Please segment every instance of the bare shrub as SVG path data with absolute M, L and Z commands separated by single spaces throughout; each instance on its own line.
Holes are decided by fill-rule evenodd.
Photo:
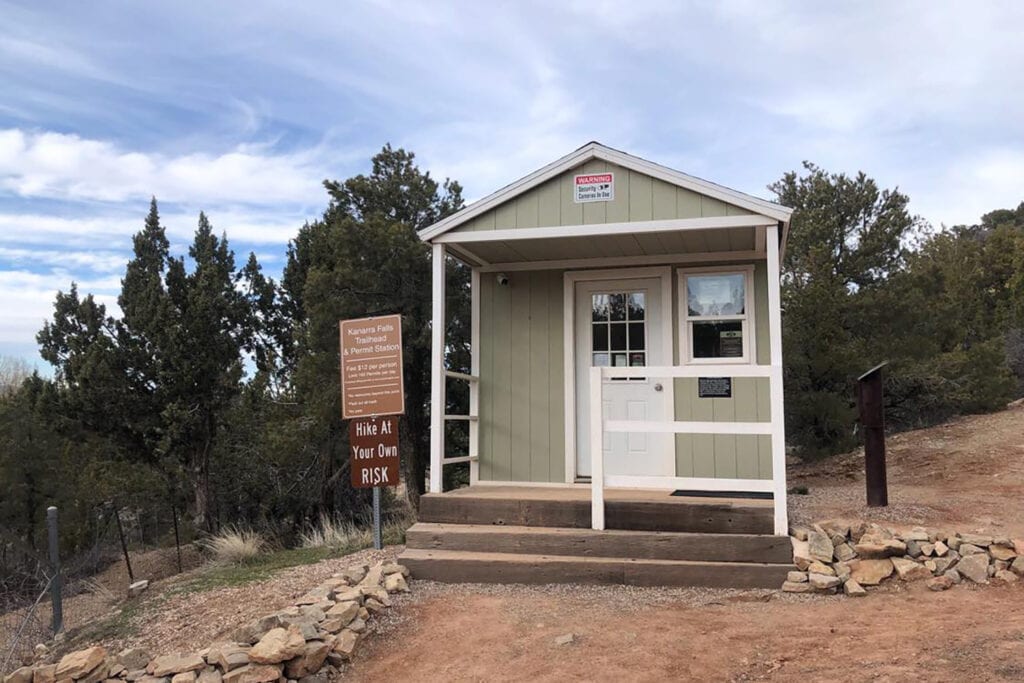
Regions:
M 252 530 L 234 526 L 230 526 L 225 528 L 217 534 L 200 542 L 202 546 L 211 556 L 214 563 L 219 564 L 243 564 L 251 561 L 261 554 L 266 546 L 266 542 L 260 534 Z

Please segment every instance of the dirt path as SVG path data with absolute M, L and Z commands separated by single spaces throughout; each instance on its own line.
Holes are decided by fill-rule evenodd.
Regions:
M 371 639 L 345 680 L 496 681 L 616 680 L 621 681 L 707 680 L 881 681 L 936 680 L 1008 681 L 1024 679 L 1024 586 L 960 588 L 936 595 L 920 585 L 854 600 L 832 597 L 779 596 L 761 592 L 670 591 L 616 587 L 523 587 L 447 586 L 419 583 L 392 634 Z M 556 645 L 554 638 L 570 632 L 577 637 L 571 645 Z

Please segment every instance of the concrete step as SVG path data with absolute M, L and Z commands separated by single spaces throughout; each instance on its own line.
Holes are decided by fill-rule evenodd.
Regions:
M 645 499 L 607 499 L 605 505 L 606 529 L 731 534 L 772 534 L 774 529 L 772 505 L 757 501 L 722 501 L 714 499 L 683 501 L 666 496 L 663 500 Z M 420 498 L 419 520 L 434 523 L 585 528 L 591 528 L 591 504 L 589 498 L 564 499 L 552 498 L 525 498 L 513 493 L 506 497 L 461 492 L 457 494 L 426 494 Z
M 418 522 L 406 532 L 406 546 L 412 549 L 591 557 L 721 562 L 790 563 L 793 555 L 790 539 L 784 536 L 740 534 L 721 534 L 619 530 L 596 531 L 591 529 L 429 523 Z
M 639 586 L 695 586 L 733 588 L 779 588 L 793 565 L 756 563 L 633 559 L 477 552 L 407 548 L 398 559 L 409 568 L 414 579 L 451 583 L 592 584 L 617 584 Z

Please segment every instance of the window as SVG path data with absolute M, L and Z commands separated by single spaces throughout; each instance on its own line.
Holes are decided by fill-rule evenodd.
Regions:
M 752 356 L 752 267 L 730 270 L 704 270 L 680 271 L 680 303 L 685 362 L 694 363 L 735 363 L 750 362 Z
M 645 293 L 641 291 L 630 292 L 598 293 L 592 295 L 592 314 L 591 318 L 592 334 L 592 366 L 633 367 L 646 367 L 646 316 Z

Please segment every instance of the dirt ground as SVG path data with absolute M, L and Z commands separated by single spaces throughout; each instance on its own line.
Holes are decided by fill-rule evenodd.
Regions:
M 886 681 L 933 680 L 1024 681 L 1024 586 L 959 586 L 944 593 L 931 593 L 921 584 L 893 584 L 858 600 L 827 596 L 794 596 L 768 591 L 728 591 L 570 586 L 451 586 L 414 582 L 414 597 L 400 608 L 401 617 L 363 651 L 345 680 L 499 681 L 504 680 L 801 680 Z M 808 486 L 809 494 L 791 496 L 791 517 L 796 524 L 829 518 L 864 518 L 899 527 L 921 525 L 1018 537 L 1024 535 L 1024 407 L 989 415 L 963 418 L 946 425 L 893 436 L 888 447 L 890 507 L 870 510 L 864 506 L 863 455 L 858 453 L 791 468 L 790 484 Z M 575 634 L 572 644 L 556 645 L 556 636 Z

